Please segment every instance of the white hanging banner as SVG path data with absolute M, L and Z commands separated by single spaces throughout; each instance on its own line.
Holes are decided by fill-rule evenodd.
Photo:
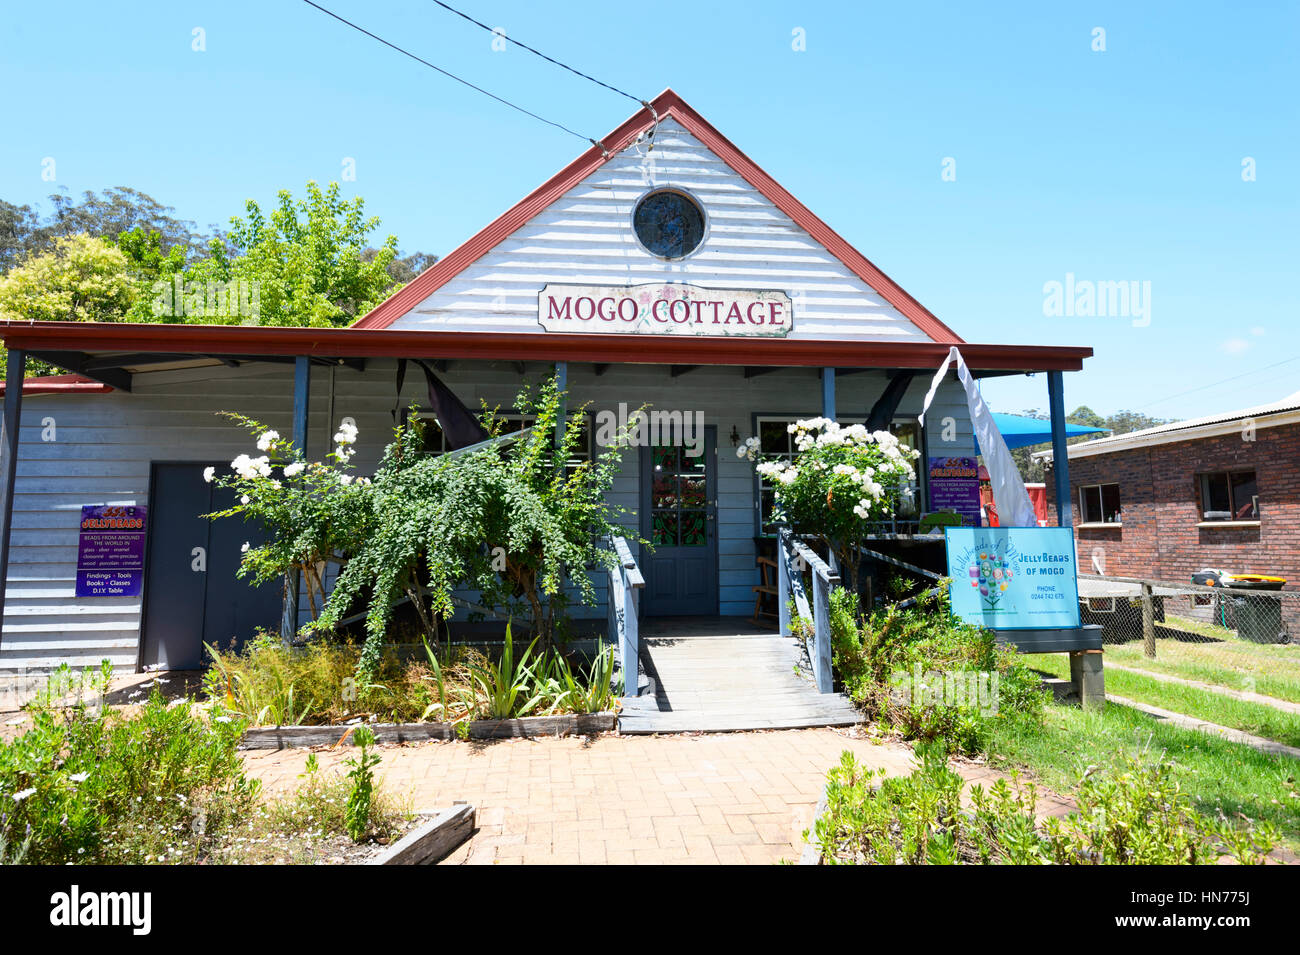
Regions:
M 989 474 L 1000 527 L 1038 527 L 1037 517 L 1018 469 L 998 429 L 986 404 L 957 347 L 953 346 L 934 377 L 924 402 L 920 423 L 924 425 L 925 415 L 950 365 L 955 363 L 958 378 L 965 390 L 972 425 Z

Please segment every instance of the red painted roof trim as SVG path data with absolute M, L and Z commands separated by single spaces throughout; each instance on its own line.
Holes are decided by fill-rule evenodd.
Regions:
M 793 196 L 669 88 L 651 102 L 660 120 L 672 117 L 850 269 L 935 342 L 961 345 L 962 339 Z M 452 279 L 630 144 L 637 135 L 653 126 L 656 118 L 644 107 L 602 140 L 608 156 L 595 145 L 497 219 L 356 322 L 353 327 L 373 329 L 385 328 Z
M 85 393 L 106 393 L 114 390 L 111 386 L 74 374 L 52 376 L 43 376 L 24 378 L 23 395 Z M 0 396 L 6 392 L 6 383 L 0 380 Z
M 350 328 L 65 322 L 0 322 L 0 337 L 8 347 L 40 352 L 73 352 L 103 354 L 151 352 L 182 355 L 306 356 L 327 358 L 418 357 L 442 359 L 564 361 L 601 363 L 678 364 L 935 369 L 949 352 L 948 343 L 909 341 L 862 341 L 657 335 L 467 332 Z M 970 368 L 980 371 L 1077 371 L 1094 351 L 1089 347 L 965 344 L 959 346 Z

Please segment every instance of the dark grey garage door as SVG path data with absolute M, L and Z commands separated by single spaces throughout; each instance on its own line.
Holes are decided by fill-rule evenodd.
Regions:
M 203 481 L 202 473 L 207 463 L 155 463 L 152 467 L 150 525 L 146 572 L 143 666 L 170 669 L 195 669 L 200 666 L 204 642 L 223 648 L 241 645 L 258 627 L 277 628 L 280 620 L 282 589 L 277 581 L 255 588 L 236 575 L 245 541 L 255 545 L 266 538 L 260 527 L 231 517 L 212 522 L 200 516 L 230 506 L 233 493 Z

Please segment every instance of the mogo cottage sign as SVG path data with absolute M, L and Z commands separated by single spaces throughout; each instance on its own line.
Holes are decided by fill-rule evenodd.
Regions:
M 681 283 L 668 283 L 627 286 L 546 285 L 539 294 L 539 322 L 546 331 L 576 333 L 672 334 L 710 336 L 786 336 L 794 325 L 789 295 L 781 291 L 705 288 Z

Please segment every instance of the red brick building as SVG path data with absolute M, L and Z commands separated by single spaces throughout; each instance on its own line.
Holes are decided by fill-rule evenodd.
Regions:
M 1071 504 L 1081 570 L 1113 576 L 1146 577 L 1187 583 L 1196 571 L 1211 567 L 1231 572 L 1279 575 L 1288 578 L 1287 590 L 1300 590 L 1300 396 L 1300 391 L 1276 403 L 1069 445 Z M 1047 480 L 1050 507 L 1055 507 L 1054 481 Z M 1051 451 L 1035 454 L 1051 467 Z

